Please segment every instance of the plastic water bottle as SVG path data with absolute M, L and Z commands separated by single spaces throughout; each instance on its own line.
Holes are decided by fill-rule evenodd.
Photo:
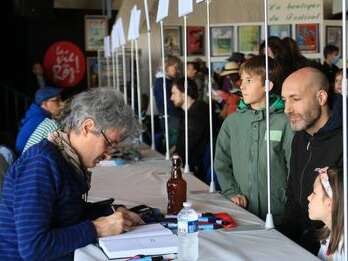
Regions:
M 178 258 L 181 261 L 194 261 L 198 259 L 199 255 L 198 228 L 198 216 L 194 209 L 191 208 L 192 206 L 191 202 L 184 202 L 183 204 L 184 208 L 181 210 L 177 216 L 178 226 L 179 249 Z

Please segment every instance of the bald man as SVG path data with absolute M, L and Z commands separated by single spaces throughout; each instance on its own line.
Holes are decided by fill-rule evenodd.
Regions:
M 328 94 L 329 86 L 328 81 L 324 74 L 315 68 L 306 67 L 296 71 L 287 77 L 282 86 L 282 96 L 285 103 L 285 111 L 292 129 L 296 132 L 292 144 L 292 151 L 290 163 L 290 170 L 287 189 L 287 203 L 285 217 L 281 230 L 286 235 L 316 255 L 319 249 L 319 242 L 315 235 L 314 231 L 323 225 L 322 223 L 310 221 L 308 217 L 308 202 L 307 198 L 312 191 L 314 181 L 318 174 L 313 169 L 328 166 L 342 166 L 343 149 L 342 146 L 342 100 L 341 96 L 333 99 L 330 107 Z

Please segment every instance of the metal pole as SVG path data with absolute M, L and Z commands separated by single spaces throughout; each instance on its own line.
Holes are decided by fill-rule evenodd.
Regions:
M 126 105 L 127 103 L 127 98 L 128 100 L 127 93 L 127 86 L 126 69 L 127 69 L 126 66 L 126 60 L 125 47 L 123 44 L 122 48 L 123 68 L 123 81 L 124 87 L 123 85 L 124 95 L 124 101 Z
M 111 52 L 112 58 L 112 70 L 113 84 L 113 88 L 116 88 L 116 84 L 115 69 L 115 53 L 113 52 Z
M 190 172 L 189 168 L 188 155 L 188 97 L 187 90 L 188 86 L 187 81 L 187 29 L 187 17 L 185 14 L 184 19 L 184 73 L 185 97 L 184 103 L 185 107 L 185 162 L 184 173 L 188 173 Z
M 135 48 L 136 64 L 136 68 L 137 86 L 137 91 L 138 109 L 138 120 L 140 125 L 142 125 L 142 115 L 141 106 L 142 108 L 141 99 L 142 97 L 140 79 L 139 59 L 138 50 L 138 42 L 139 41 L 135 40 Z M 140 142 L 143 142 L 142 134 L 141 132 L 139 139 L 140 137 Z
M 110 76 L 111 78 L 110 67 L 110 57 L 108 56 L 106 56 L 107 68 L 107 86 L 110 87 L 111 87 L 111 81 Z
M 164 112 L 165 128 L 165 132 L 166 150 L 166 160 L 169 160 L 169 141 L 168 122 L 167 102 L 166 85 L 166 79 L 165 62 L 164 43 L 164 42 L 163 21 L 161 19 L 160 23 L 161 43 L 162 61 L 163 81 L 163 88 L 164 108 Z
M 212 89 L 211 68 L 211 60 L 210 39 L 210 0 L 206 0 L 207 23 L 207 52 L 208 74 L 208 78 L 209 100 L 209 112 L 210 134 L 210 159 L 211 163 L 210 168 L 210 177 L 211 179 L 209 188 L 209 192 L 213 193 L 214 191 L 215 193 L 214 171 L 214 167 L 213 148 L 213 135 L 212 106 Z
M 134 112 L 135 110 L 135 100 L 134 83 L 134 40 L 131 40 L 131 106 L 133 110 Z
M 348 219 L 347 198 L 348 194 L 347 189 L 348 176 L 347 171 L 347 72 L 346 74 L 347 66 L 347 51 L 346 53 L 347 45 L 347 38 L 346 32 L 347 28 L 346 23 L 346 0 L 342 0 L 342 51 L 343 71 L 342 88 L 343 110 L 343 187 L 344 193 L 343 197 L 344 207 L 344 253 L 345 257 L 344 260 L 347 260 L 348 256 L 348 246 L 347 248 L 348 240 Z
M 270 199 L 271 195 L 271 170 L 270 166 L 271 162 L 270 153 L 270 123 L 269 100 L 269 78 L 268 71 L 269 73 L 268 58 L 268 0 L 264 0 L 264 24 L 265 30 L 264 28 L 265 42 L 265 57 L 266 73 L 265 81 L 266 103 L 266 133 L 267 155 L 267 187 L 268 212 L 266 217 L 265 228 L 268 229 L 272 229 L 274 228 L 273 217 L 271 213 L 271 203 Z
M 101 87 L 101 77 L 102 79 L 101 70 L 101 54 L 99 49 L 98 48 L 97 54 L 98 70 L 98 87 Z
M 152 64 L 151 45 L 151 33 L 150 30 L 147 34 L 148 44 L 148 61 L 149 73 L 149 77 L 150 101 L 150 109 L 151 127 L 151 147 L 154 151 L 155 149 L 155 138 L 154 121 L 154 117 L 153 98 L 153 90 L 152 71 Z
M 118 52 L 118 48 L 116 48 L 115 51 L 115 55 L 116 71 L 116 87 L 117 91 L 121 92 L 120 91 L 119 73 L 119 65 Z

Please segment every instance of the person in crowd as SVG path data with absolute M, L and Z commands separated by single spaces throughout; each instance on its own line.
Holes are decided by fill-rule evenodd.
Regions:
M 35 90 L 36 89 L 43 88 L 46 86 L 46 81 L 44 75 L 44 70 L 41 63 L 37 61 L 33 63 L 32 68 L 32 72 L 34 76 L 35 80 L 33 81 L 35 82 L 33 87 L 36 86 Z
M 5 174 L 9 166 L 8 162 L 6 160 L 3 156 L 3 155 L 0 154 L 0 197 L 1 199 L 1 194 L 3 181 Z
M 47 118 L 53 117 L 60 114 L 61 108 L 61 97 L 60 97 L 62 89 L 50 86 L 46 86 L 46 87 L 38 89 L 35 94 L 35 100 L 26 112 L 25 117 L 21 121 L 21 126 L 18 134 L 16 140 L 16 149 L 19 154 L 21 154 L 29 138 L 34 131 L 41 122 Z
M 299 69 L 310 65 L 312 62 L 308 60 L 305 56 L 302 55 L 298 47 L 297 43 L 293 38 L 289 37 L 286 37 L 281 40 L 285 50 L 288 50 L 289 54 L 289 59 L 288 63 L 290 67 L 290 73 L 291 73 Z M 319 63 L 318 68 L 321 67 Z
M 329 84 L 325 75 L 318 69 L 309 67 L 305 67 L 296 71 L 287 77 L 283 85 L 282 92 L 282 96 L 285 103 L 285 111 L 292 129 L 296 132 L 292 144 L 291 153 L 290 171 L 287 186 L 287 200 L 284 218 L 281 230 L 284 234 L 314 254 L 317 254 L 319 247 L 315 234 L 316 230 L 321 223 L 310 221 L 307 214 L 307 198 L 311 192 L 312 186 L 317 175 L 314 169 L 318 167 L 331 166 L 342 166 L 342 99 L 337 97 L 333 100 L 330 106 L 328 99 Z
M 237 63 L 240 68 L 241 64 L 245 62 L 246 58 L 244 53 L 237 52 L 233 52 L 231 56 L 227 59 L 227 61 L 232 62 L 233 62 Z
M 175 108 L 174 104 L 170 99 L 173 80 L 177 78 L 180 73 L 181 61 L 178 57 L 174 56 L 167 56 L 165 63 L 165 76 L 167 104 L 168 121 L 169 131 L 169 142 L 170 146 L 174 145 L 176 141 L 177 136 L 176 132 L 179 120 L 178 117 L 179 110 Z M 154 91 L 155 100 L 158 112 L 161 118 L 159 132 L 156 136 L 158 137 L 155 142 L 157 150 L 162 153 L 166 150 L 164 148 L 165 126 L 164 119 L 165 111 L 164 106 L 163 83 L 163 72 L 159 72 L 156 76 Z
M 240 100 L 240 85 L 239 64 L 235 62 L 229 62 L 225 64 L 223 71 L 219 74 L 223 79 L 223 89 L 214 91 L 214 95 L 213 98 L 217 101 L 221 100 L 222 106 L 220 113 L 221 119 L 224 119 L 229 115 L 237 110 L 237 107 Z M 218 96 L 217 98 L 214 96 Z
M 205 176 L 203 169 L 203 155 L 209 143 L 209 108 L 206 103 L 198 99 L 198 89 L 194 81 L 188 78 L 187 87 L 187 99 L 188 121 L 188 162 L 190 169 L 199 179 L 204 180 Z M 182 158 L 183 164 L 185 164 L 185 118 L 184 114 L 185 108 L 185 94 L 184 79 L 181 78 L 173 82 L 171 99 L 175 106 L 182 109 L 182 111 L 179 125 L 178 138 L 176 144 L 171 150 L 175 152 Z
M 88 244 L 93 243 L 100 237 L 119 234 L 142 222 L 139 216 L 123 207 L 107 208 L 101 216 L 92 220 L 88 219 L 86 197 L 91 185 L 91 173 L 87 170 L 94 167 L 110 153 L 121 140 L 130 135 L 138 135 L 138 125 L 130 107 L 124 104 L 123 99 L 113 88 L 98 88 L 86 91 L 75 96 L 70 105 L 65 108 L 61 120 L 62 129 L 53 133 L 46 139 L 28 149 L 8 170 L 4 180 L 2 195 L 0 199 L 0 260 L 73 260 L 73 251 Z
M 336 74 L 335 77 L 335 81 L 334 88 L 333 92 L 336 94 L 341 94 L 342 92 L 342 84 L 343 74 L 343 70 L 341 69 L 339 69 Z
M 278 76 L 281 84 L 285 78 L 292 72 L 292 66 L 291 61 L 290 52 L 282 42 L 282 41 L 279 37 L 275 36 L 270 36 L 268 39 L 268 56 L 269 56 L 277 61 L 280 65 L 282 69 L 281 74 L 282 72 L 282 74 Z M 263 42 L 260 46 L 260 54 L 264 55 L 265 53 L 265 42 Z M 281 89 L 279 88 L 278 92 L 274 92 L 279 95 L 280 95 L 280 93 Z
M 266 97 L 264 84 L 266 75 L 265 62 L 265 56 L 259 55 L 248 60 L 240 67 L 242 99 L 239 104 L 237 112 L 229 116 L 224 122 L 219 133 L 216 144 L 215 161 L 215 170 L 224 196 L 234 203 L 265 219 L 267 212 L 267 181 L 266 138 Z M 271 200 L 273 217 L 277 225 L 280 221 L 284 212 L 286 182 L 288 174 L 290 157 L 290 151 L 293 134 L 284 113 L 284 104 L 280 96 L 270 93 L 270 144 L 272 177 L 271 179 L 272 187 Z M 277 78 L 281 69 L 278 63 L 269 57 L 269 69 L 270 91 L 279 88 L 279 82 Z
M 318 174 L 314 181 L 312 193 L 308 197 L 308 213 L 309 219 L 324 222 L 324 227 L 319 231 L 320 249 L 317 256 L 323 261 L 333 260 L 334 261 L 344 261 L 343 239 L 344 227 L 343 180 L 343 171 L 333 168 L 325 167 L 316 169 Z
M 200 77 L 199 64 L 195 62 L 188 62 L 187 65 L 187 77 L 195 82 L 197 86 L 198 91 L 198 95 L 197 99 L 202 100 L 203 100 L 203 96 L 205 95 L 204 90 L 204 77 L 202 78 Z
M 327 76 L 330 86 L 333 86 L 335 81 L 335 76 L 336 74 L 339 69 L 336 65 L 339 60 L 339 48 L 333 45 L 326 45 L 324 49 L 324 61 L 322 67 L 323 73 Z

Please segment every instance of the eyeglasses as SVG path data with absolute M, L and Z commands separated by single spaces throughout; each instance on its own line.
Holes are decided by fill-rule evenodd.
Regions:
M 106 142 L 108 147 L 111 148 L 115 147 L 115 143 L 114 145 L 106 135 L 102 129 L 101 132 L 101 133 L 103 137 Z

